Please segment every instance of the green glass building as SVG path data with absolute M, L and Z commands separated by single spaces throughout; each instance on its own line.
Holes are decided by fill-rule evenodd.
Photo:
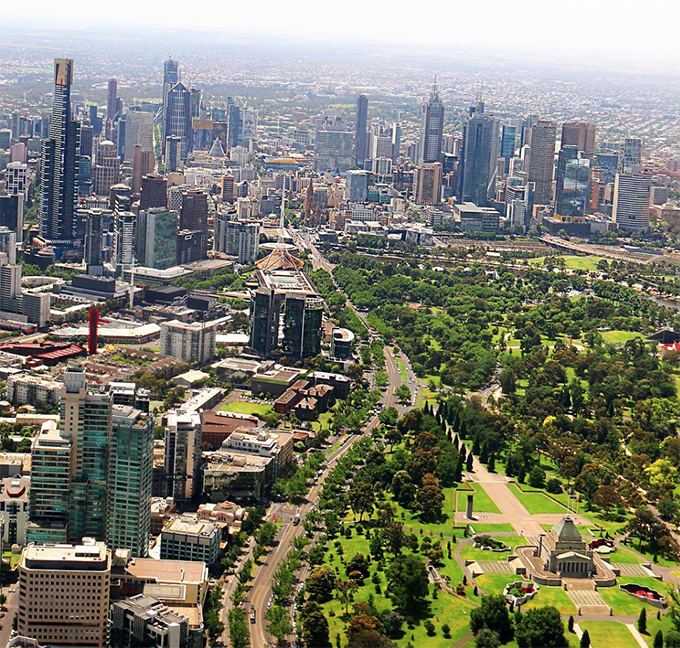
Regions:
M 111 441 L 108 462 L 108 507 L 106 537 L 107 546 L 129 549 L 133 557 L 145 557 L 148 553 L 152 488 L 153 458 L 153 418 L 130 406 L 122 405 L 113 405 L 113 413 Z

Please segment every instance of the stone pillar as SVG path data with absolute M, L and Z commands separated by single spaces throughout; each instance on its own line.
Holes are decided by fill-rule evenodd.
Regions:
M 467 501 L 466 518 L 472 520 L 473 518 L 473 499 L 474 495 L 472 494 L 468 494 L 467 497 Z

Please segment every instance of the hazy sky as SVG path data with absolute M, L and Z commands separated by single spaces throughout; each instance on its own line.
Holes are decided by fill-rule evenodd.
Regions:
M 118 26 L 158 28 L 186 28 L 247 34 L 269 34 L 324 41 L 360 41 L 370 43 L 389 42 L 406 45 L 434 44 L 455 46 L 469 44 L 527 49 L 548 49 L 568 54 L 571 49 L 578 55 L 588 49 L 628 59 L 677 59 L 680 51 L 677 41 L 677 26 L 680 22 L 680 4 L 675 0 L 344 0 L 337 2 L 318 0 L 201 0 L 113 0 L 109 3 L 86 0 L 32 0 L 28 3 L 1 1 L 0 22 L 4 16 L 28 21 L 37 26 L 53 28 L 68 26 L 93 28 Z

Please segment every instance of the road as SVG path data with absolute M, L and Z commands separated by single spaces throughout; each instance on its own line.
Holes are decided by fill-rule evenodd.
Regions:
M 339 458 L 344 455 L 361 435 L 357 435 L 348 438 L 343 444 L 327 456 L 326 467 L 319 479 L 311 488 L 304 504 L 298 507 L 283 503 L 273 503 L 268 508 L 266 520 L 282 522 L 274 546 L 257 569 L 244 605 L 250 622 L 250 610 L 255 609 L 255 623 L 250 623 L 251 647 L 262 648 L 275 643 L 267 631 L 268 624 L 265 619 L 268 603 L 272 595 L 272 580 L 280 565 L 287 555 L 294 538 L 304 533 L 303 524 L 294 525 L 293 520 L 298 512 L 302 520 L 317 502 L 326 479 Z M 395 407 L 401 414 L 413 404 L 401 406 L 395 393 L 397 388 L 403 383 L 400 369 L 393 348 L 385 346 L 383 350 L 388 383 L 383 394 L 382 403 L 385 407 Z M 232 575 L 224 585 L 224 600 L 222 614 L 222 622 L 228 627 L 227 615 L 231 606 L 231 596 L 236 586 L 236 578 Z M 417 397 L 417 379 L 408 359 L 402 352 L 398 351 L 406 369 L 408 386 L 414 394 L 413 403 Z M 312 254 L 314 266 L 332 272 L 332 267 L 310 242 L 307 246 Z M 368 433 L 380 423 L 377 415 L 367 421 L 362 430 L 363 435 Z M 251 542 L 235 569 L 234 574 L 245 560 L 252 557 L 254 543 Z M 228 646 L 228 630 L 224 630 L 223 643 Z M 376 334 L 374 329 L 366 323 L 372 335 Z M 356 312 L 363 320 L 366 315 Z

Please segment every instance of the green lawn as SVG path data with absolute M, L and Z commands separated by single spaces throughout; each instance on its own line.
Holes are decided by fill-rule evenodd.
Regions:
M 605 555 L 610 559 L 611 563 L 639 564 L 645 561 L 632 553 L 626 550 L 622 547 L 618 547 L 616 551 L 610 554 Z
M 578 270 L 593 271 L 597 271 L 597 263 L 604 258 L 597 256 L 560 255 L 558 258 L 564 260 L 565 266 L 564 264 L 565 269 Z M 544 265 L 545 263 L 546 257 L 541 257 L 537 258 L 527 260 L 531 264 L 537 264 Z
M 449 648 L 469 632 L 469 614 L 474 605 L 449 595 L 442 591 L 438 591 L 436 599 L 429 595 L 430 618 L 435 626 L 434 636 L 429 636 L 423 626 L 424 619 L 418 619 L 413 627 L 404 626 L 404 635 L 395 642 L 401 648 L 411 644 L 415 646 L 426 646 L 436 648 Z M 342 537 L 338 538 L 343 550 L 342 557 L 335 546 L 335 540 L 330 542 L 326 562 L 344 578 L 344 568 L 343 559 L 346 561 L 358 553 L 368 554 L 368 542 L 364 536 L 355 534 L 349 539 Z M 385 594 L 386 584 L 384 574 L 371 564 L 371 575 L 357 591 L 353 602 L 367 601 L 370 594 L 373 594 L 376 606 L 381 613 L 391 609 L 391 602 Z M 330 638 L 333 646 L 346 646 L 346 632 L 343 605 L 334 598 L 322 606 L 328 619 Z M 380 593 L 376 588 L 371 579 L 377 569 L 380 579 Z M 440 627 L 445 623 L 450 626 L 450 637 L 444 637 Z M 456 578 L 451 577 L 454 585 L 462 579 L 462 574 Z M 434 589 L 431 585 L 430 592 Z
M 618 586 L 619 584 L 634 583 L 654 589 L 663 594 L 666 592 L 666 587 L 659 581 L 650 577 L 646 578 L 642 577 L 622 577 L 617 580 L 617 585 L 613 587 L 603 588 L 599 588 L 598 591 L 606 602 L 612 609 L 614 616 L 621 615 L 639 615 L 640 611 L 643 607 L 647 609 L 647 616 L 655 615 L 657 608 L 634 597 L 621 590 Z
M 509 488 L 517 497 L 530 514 L 534 515 L 541 514 L 554 514 L 567 513 L 568 511 L 565 507 L 551 499 L 541 492 L 532 492 L 526 493 L 521 491 L 516 484 L 510 484 Z
M 494 524 L 490 523 L 472 523 L 472 527 L 476 533 L 480 534 L 497 532 L 498 533 L 512 533 L 514 530 L 513 524 L 505 523 Z
M 577 614 L 577 609 L 565 591 L 559 587 L 553 587 L 541 586 L 541 588 L 535 596 L 522 607 L 527 610 L 538 607 L 553 606 L 557 608 L 561 614 Z
M 233 412 L 258 416 L 263 416 L 273 412 L 273 406 L 269 404 L 265 404 L 242 401 L 235 401 L 225 405 L 220 408 L 223 411 Z
M 617 330 L 613 330 L 611 331 L 606 331 L 601 333 L 603 339 L 605 343 L 617 345 L 619 344 L 623 344 L 632 339 L 644 337 L 642 333 L 629 331 Z
M 315 431 L 318 432 L 325 428 L 330 430 L 330 426 L 333 416 L 332 411 L 327 411 L 319 416 L 318 420 L 312 422 L 312 426 Z
M 582 630 L 588 630 L 592 648 L 639 648 L 639 645 L 628 628 L 622 623 L 611 621 L 586 621 L 578 623 Z
M 647 624 L 647 633 L 642 635 L 648 646 L 652 647 L 654 638 L 657 632 L 661 630 L 665 638 L 670 631 L 674 629 L 673 623 L 669 614 L 662 615 L 660 620 L 656 620 L 656 614 L 650 615 L 648 611 Z
M 483 590 L 486 595 L 497 594 L 502 594 L 507 583 L 524 579 L 516 574 L 485 574 L 477 577 L 475 580 L 481 590 Z
M 404 383 L 408 382 L 408 376 L 404 362 L 400 356 L 395 354 L 396 359 L 399 369 L 402 381 Z
M 467 495 L 474 490 L 473 512 L 482 513 L 492 513 L 499 514 L 500 511 L 485 491 L 481 485 L 472 483 L 472 490 L 460 490 L 458 493 L 456 511 L 465 511 L 467 504 Z

